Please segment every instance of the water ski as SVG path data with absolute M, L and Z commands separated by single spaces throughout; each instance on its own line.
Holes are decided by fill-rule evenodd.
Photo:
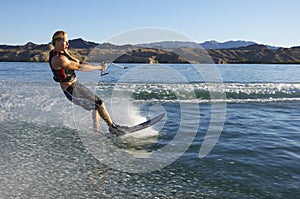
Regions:
M 129 127 L 120 127 L 120 130 L 124 131 L 126 133 L 125 135 L 131 133 L 141 130 L 142 130 L 151 126 L 155 124 L 161 120 L 165 115 L 165 113 L 163 113 L 161 114 L 156 116 L 146 121 L 136 125 Z M 121 135 L 118 137 L 122 136 L 124 135 Z

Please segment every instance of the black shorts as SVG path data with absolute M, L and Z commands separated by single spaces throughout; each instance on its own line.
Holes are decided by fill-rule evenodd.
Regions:
M 65 90 L 64 91 L 65 96 L 72 102 L 75 104 L 80 106 L 87 110 L 93 110 L 99 108 L 99 107 L 103 102 L 102 100 L 86 87 L 83 85 L 77 82 L 76 82 L 70 86 Z

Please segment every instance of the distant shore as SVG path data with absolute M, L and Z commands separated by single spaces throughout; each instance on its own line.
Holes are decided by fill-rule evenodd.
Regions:
M 70 45 L 69 49 L 70 53 L 82 61 L 99 62 L 106 61 L 120 63 L 204 63 L 227 64 L 300 64 L 300 47 L 284 48 L 271 49 L 264 45 L 255 44 L 235 48 L 221 49 L 207 49 L 191 47 L 164 48 L 138 45 L 139 46 L 129 45 L 120 46 L 107 43 L 99 44 L 85 41 L 81 39 L 76 39 L 74 40 L 70 40 Z M 16 46 L 0 45 L 0 62 L 48 62 L 48 53 L 53 47 L 49 44 L 43 44 L 39 45 L 30 42 L 25 45 Z

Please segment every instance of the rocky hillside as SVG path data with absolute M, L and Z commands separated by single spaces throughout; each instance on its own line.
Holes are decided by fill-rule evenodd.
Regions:
M 136 49 L 128 52 L 115 59 L 114 62 L 119 63 L 188 63 L 188 60 L 185 59 L 179 55 L 170 51 L 159 49 L 144 48 L 142 49 Z
M 254 44 L 246 47 L 235 48 L 231 49 L 213 50 L 209 50 L 208 52 L 211 56 L 215 63 L 264 63 L 269 64 L 267 63 L 276 64 L 293 64 L 300 63 L 300 47 L 286 48 L 279 48 L 276 50 L 272 50 L 263 45 Z
M 183 45 L 183 43 L 169 42 L 167 48 L 152 48 L 139 46 L 127 45 L 120 46 L 107 43 L 99 44 L 92 42 L 88 42 L 81 39 L 70 40 L 69 52 L 79 59 L 94 62 L 99 62 L 106 61 L 110 62 L 135 63 L 185 63 L 189 62 L 194 63 L 267 63 L 294 64 L 300 64 L 300 47 L 284 48 L 273 48 L 263 45 L 254 44 L 235 48 L 221 49 L 204 49 L 191 44 L 189 47 L 179 46 L 171 48 L 172 45 L 178 44 Z M 18 61 L 43 62 L 48 61 L 48 54 L 52 47 L 50 44 L 46 44 L 38 45 L 30 42 L 22 46 L 16 46 L 0 45 L 0 61 Z
M 0 45 L 0 61 L 23 61 L 28 62 L 26 61 L 33 62 L 43 62 L 47 60 L 48 60 L 48 52 L 51 48 L 51 45 L 47 44 L 38 45 L 30 42 L 23 46 L 14 46 Z
M 157 42 L 149 43 L 145 44 L 141 44 L 137 45 L 140 47 L 155 48 L 169 49 L 170 48 L 203 48 L 207 50 L 210 49 L 224 49 L 242 47 L 251 45 L 256 44 L 255 42 L 247 41 L 239 41 L 241 40 L 236 41 L 218 42 L 213 40 L 211 41 L 207 41 L 202 43 L 190 42 L 169 41 Z

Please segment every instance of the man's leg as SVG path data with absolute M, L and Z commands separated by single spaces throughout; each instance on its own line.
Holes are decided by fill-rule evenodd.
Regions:
M 108 126 L 112 126 L 113 124 L 113 123 L 109 114 L 103 102 L 99 107 L 97 112 L 98 112 L 99 115 L 100 113 L 101 118 L 106 122 Z
M 120 126 L 119 125 L 115 125 L 112 121 L 112 120 L 103 102 L 99 107 L 98 110 L 101 117 L 107 124 L 109 126 L 109 130 L 111 134 L 114 134 L 114 136 L 118 136 L 123 135 L 125 134 L 124 130 L 120 129 Z
M 93 125 L 94 132 L 99 132 L 100 129 L 99 128 L 100 115 L 97 109 L 95 109 L 92 111 Z

